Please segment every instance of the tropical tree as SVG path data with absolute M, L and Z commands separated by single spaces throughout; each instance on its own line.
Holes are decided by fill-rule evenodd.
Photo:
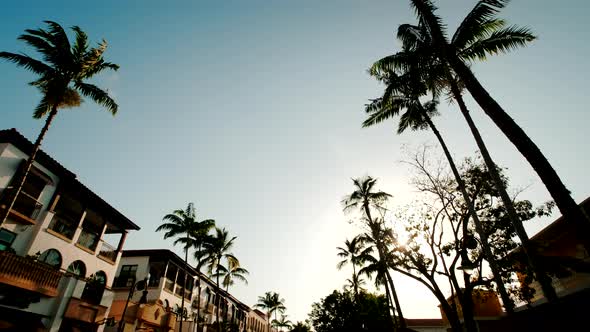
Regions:
M 385 209 L 384 205 L 391 196 L 391 195 L 385 192 L 375 190 L 375 187 L 377 179 L 368 176 L 363 178 L 352 179 L 355 189 L 351 194 L 345 197 L 342 201 L 345 213 L 355 210 L 360 211 L 363 216 L 361 219 L 370 230 L 376 235 L 379 224 L 376 218 L 375 220 L 371 213 L 371 209 L 377 209 L 381 211 Z M 385 273 L 387 277 L 386 280 L 388 282 L 390 292 L 395 304 L 399 319 L 400 327 L 405 328 L 406 324 L 403 315 L 391 276 L 387 269 Z M 377 251 L 380 260 L 384 260 L 386 256 L 386 247 L 379 237 L 376 237 L 375 247 Z
M 371 74 L 385 84 L 386 88 L 382 97 L 373 100 L 365 109 L 369 116 L 363 123 L 363 127 L 368 127 L 376 124 L 398 115 L 404 110 L 406 111 L 400 116 L 397 132 L 401 134 L 408 129 L 417 130 L 431 128 L 444 152 L 461 193 L 466 203 L 470 201 L 466 188 L 447 145 L 440 132 L 432 120 L 433 116 L 438 114 L 436 98 L 423 104 L 419 98 L 426 95 L 430 85 L 434 97 L 438 94 L 437 88 L 442 85 L 440 76 L 435 75 L 440 72 L 440 66 L 431 66 L 439 69 L 429 72 L 428 80 L 424 81 L 415 68 L 410 69 L 401 75 L 397 74 L 386 65 L 378 61 L 371 69 Z M 513 312 L 513 304 L 501 279 L 499 269 L 493 257 L 486 234 L 475 210 L 472 204 L 467 204 L 477 230 L 485 247 L 484 251 L 494 276 L 500 294 L 507 312 Z
M 194 247 L 197 242 L 202 241 L 203 238 L 215 224 L 215 220 L 207 219 L 200 222 L 196 221 L 196 215 L 195 208 L 193 203 L 189 203 L 184 210 L 181 209 L 175 210 L 171 213 L 164 216 L 163 219 L 164 223 L 157 227 L 156 232 L 164 231 L 164 239 L 175 237 L 174 245 L 181 244 L 183 247 L 185 255 L 184 259 L 185 265 L 188 265 L 188 253 L 189 249 Z M 186 273 L 182 289 L 181 300 L 181 308 L 184 308 L 184 302 L 185 298 L 184 294 L 187 284 Z M 183 319 L 181 317 L 179 325 L 182 330 Z
M 352 277 L 350 280 L 355 295 L 355 299 L 358 299 L 359 291 L 359 277 L 357 273 L 357 267 L 362 266 L 362 259 L 364 255 L 368 254 L 371 250 L 370 248 L 363 248 L 362 242 L 362 238 L 357 236 L 350 240 L 346 239 L 344 247 L 337 247 L 338 253 L 338 257 L 343 258 L 337 265 L 338 270 L 341 270 L 344 266 L 348 264 L 352 265 L 353 271 Z
M 426 27 L 431 37 L 432 50 L 437 59 L 446 64 L 452 69 L 458 80 L 469 92 L 482 109 L 514 145 L 527 160 L 542 180 L 564 217 L 577 228 L 577 232 L 588 253 L 590 250 L 590 219 L 577 204 L 555 170 L 538 147 L 526 133 L 498 103 L 483 86 L 475 76 L 469 67 L 470 60 L 479 59 L 485 59 L 487 55 L 506 51 L 522 45 L 531 40 L 525 35 L 531 35 L 527 29 L 511 27 L 496 32 L 493 25 L 489 26 L 489 22 L 502 22 L 502 20 L 494 20 L 496 15 L 508 4 L 509 0 L 480 0 L 461 23 L 457 31 L 449 42 L 443 20 L 436 14 L 437 7 L 429 0 L 410 0 L 410 4 L 414 8 L 420 22 Z M 484 43 L 476 43 L 463 50 L 456 47 L 461 45 L 473 42 L 466 37 L 477 35 L 489 35 L 488 41 Z M 553 292 L 548 286 L 541 274 L 537 276 L 542 284 L 546 296 L 551 300 L 554 296 Z M 525 37 L 519 39 L 507 38 L 506 33 L 520 33 Z
M 290 329 L 293 324 L 291 321 L 287 319 L 287 315 L 282 314 L 280 319 L 274 319 L 271 324 L 279 330 L 279 332 L 282 331 L 282 328 Z
M 215 277 L 216 283 L 216 297 L 217 301 L 216 305 L 217 309 L 216 312 L 217 330 L 221 331 L 220 311 L 221 301 L 221 297 L 220 278 L 224 270 L 228 270 L 222 265 L 222 260 L 226 260 L 228 262 L 228 266 L 234 264 L 239 266 L 239 260 L 230 252 L 237 237 L 230 237 L 229 232 L 224 228 L 220 228 L 216 227 L 213 235 L 206 238 L 206 239 L 202 244 L 201 250 L 196 252 L 195 257 L 206 262 L 208 269 L 210 275 Z
M 219 276 L 223 278 L 222 285 L 226 288 L 226 292 L 229 292 L 229 287 L 234 285 L 236 279 L 248 285 L 248 281 L 245 275 L 249 275 L 249 271 L 246 269 L 240 266 L 239 261 L 229 260 L 228 263 L 228 267 L 220 271 L 221 275 Z
M 298 321 L 298 322 L 294 324 L 291 328 L 290 332 L 311 332 L 311 329 L 307 323 L 305 322 Z
M 501 177 L 476 126 L 466 106 L 460 91 L 459 81 L 445 61 L 441 61 L 434 43 L 434 37 L 428 26 L 422 20 L 418 25 L 402 24 L 398 30 L 398 38 L 403 42 L 403 50 L 397 54 L 387 57 L 376 62 L 371 70 L 374 73 L 395 68 L 411 73 L 415 76 L 421 76 L 435 94 L 441 89 L 447 89 L 452 97 L 456 100 L 463 115 L 466 120 L 494 182 L 501 194 L 501 198 L 516 229 L 519 237 L 523 243 L 524 251 L 532 268 L 541 284 L 546 297 L 551 301 L 556 299 L 556 294 L 547 275 L 539 267 L 538 259 L 530 246 L 528 237 L 512 201 L 505 188 L 505 184 L 501 181 Z M 485 1 L 480 1 L 461 24 L 451 40 L 450 44 L 463 61 L 472 61 L 478 59 L 485 59 L 487 55 L 505 52 L 516 47 L 525 45 L 536 38 L 527 28 L 507 27 L 505 21 L 497 18 L 494 11 L 490 11 L 489 3 Z M 508 298 L 502 286 L 499 290 L 504 301 Z M 512 312 L 512 305 L 508 300 L 506 308 L 508 312 Z M 477 231 L 481 233 L 481 225 Z M 498 267 L 492 267 L 496 272 Z
M 109 96 L 108 92 L 86 81 L 107 69 L 115 71 L 119 69 L 118 65 L 105 61 L 103 55 L 107 48 L 107 43 L 104 39 L 95 47 L 90 47 L 86 33 L 77 25 L 71 28 L 75 35 L 75 39 L 72 45 L 65 31 L 57 22 L 45 21 L 48 29 L 28 29 L 18 39 L 33 47 L 35 51 L 41 55 L 41 60 L 29 56 L 23 53 L 0 52 L 0 58 L 11 62 L 39 76 L 28 84 L 40 90 L 42 97 L 33 114 L 34 119 L 41 119 L 45 117 L 45 123 L 35 142 L 22 171 L 15 178 L 15 189 L 8 193 L 6 204 L 0 205 L 0 226 L 5 222 L 21 191 L 45 136 L 59 110 L 80 106 L 85 96 L 103 107 L 114 116 L 118 110 L 118 104 Z
M 263 296 L 259 296 L 258 301 L 255 305 L 255 307 L 260 309 L 266 311 L 268 328 L 269 332 L 271 325 L 270 318 L 274 312 L 276 320 L 276 312 L 283 313 L 286 309 L 284 304 L 285 300 L 281 298 L 277 292 L 266 292 Z

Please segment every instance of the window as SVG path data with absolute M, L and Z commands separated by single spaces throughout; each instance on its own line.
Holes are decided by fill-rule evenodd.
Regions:
M 0 251 L 3 251 L 9 249 L 14 241 L 16 237 L 16 233 L 14 233 L 3 228 L 1 228 L 0 231 Z
M 82 261 L 78 260 L 76 260 L 69 265 L 67 269 L 67 272 L 79 278 L 84 278 L 86 273 L 86 269 L 85 265 Z
M 163 262 L 150 262 L 149 278 L 148 283 L 148 287 L 158 287 L 160 283 L 160 281 L 163 276 L 165 268 L 165 263 Z
M 88 210 L 85 218 L 82 224 L 82 230 L 78 239 L 78 244 L 93 251 L 96 250 L 97 245 L 100 239 L 105 223 L 99 215 L 90 210 Z
M 84 210 L 78 199 L 74 199 L 71 194 L 63 193 L 60 197 L 54 210 L 55 214 L 49 226 L 49 229 L 62 235 L 69 239 L 72 239 L 81 219 Z
M 181 296 L 183 295 L 183 288 L 184 290 L 183 284 L 185 280 L 185 271 L 181 270 L 179 270 L 176 280 L 176 286 L 175 291 L 176 295 Z
M 94 305 L 98 305 L 101 302 L 105 287 L 106 287 L 107 279 L 106 273 L 102 271 L 97 271 L 96 273 L 90 276 L 86 282 L 86 285 L 81 296 L 81 300 Z
M 43 190 L 50 180 L 48 177 L 44 176 L 42 172 L 33 167 L 27 176 L 27 178 L 14 204 L 13 209 L 23 215 L 32 219 L 36 219 L 43 205 L 38 201 Z
M 136 279 L 136 274 L 138 266 L 139 265 L 123 265 L 121 269 L 120 273 L 115 282 L 115 287 L 132 287 Z
M 62 257 L 58 250 L 53 249 L 49 249 L 45 251 L 39 256 L 38 261 L 42 262 L 57 269 L 61 268 L 62 261 Z
M 174 286 L 178 269 L 175 265 L 170 263 L 166 272 L 166 276 L 165 289 L 172 291 L 174 290 Z

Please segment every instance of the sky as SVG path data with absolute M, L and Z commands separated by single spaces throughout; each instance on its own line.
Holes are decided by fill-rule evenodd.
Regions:
M 432 133 L 424 132 L 396 136 L 392 122 L 362 130 L 363 104 L 380 94 L 382 88 L 369 77 L 366 70 L 372 62 L 399 49 L 394 33 L 399 24 L 415 22 L 407 1 L 302 1 L 78 1 L 21 1 L 4 3 L 0 17 L 0 50 L 35 54 L 15 38 L 26 29 L 41 27 L 43 20 L 54 20 L 66 27 L 80 25 L 96 43 L 103 38 L 110 43 L 105 58 L 122 66 L 118 72 L 102 74 L 95 82 L 110 91 L 120 106 L 115 118 L 91 102 L 59 114 L 43 144 L 43 149 L 79 176 L 80 180 L 143 228 L 129 235 L 125 249 L 166 248 L 181 252 L 154 230 L 165 214 L 194 202 L 200 219 L 212 218 L 238 238 L 233 251 L 250 273 L 248 285 L 238 285 L 229 290 L 250 306 L 266 291 L 277 291 L 284 297 L 290 319 L 305 320 L 313 302 L 342 287 L 350 270 L 336 271 L 336 248 L 357 232 L 341 211 L 341 199 L 353 190 L 350 178 L 368 175 L 379 178 L 379 188 L 393 195 L 392 205 L 409 202 L 416 195 L 409 183 L 410 171 L 400 161 L 404 158 L 403 147 L 415 147 L 425 143 L 435 144 Z M 566 4 L 548 0 L 525 0 L 513 2 L 501 15 L 511 23 L 530 26 L 539 37 L 531 46 L 472 66 L 480 81 L 540 147 L 578 201 L 590 196 L 589 157 L 585 145 L 589 117 L 586 103 L 589 45 L 585 42 L 590 26 L 585 14 L 590 5 L 584 0 L 570 0 Z M 44 123 L 31 117 L 40 94 L 25 84 L 34 78 L 31 74 L 4 61 L 0 65 L 0 128 L 16 128 L 33 141 Z M 514 189 L 527 188 L 520 196 L 538 204 L 551 198 L 532 169 L 469 97 L 469 106 L 496 162 L 506 168 Z M 435 297 L 417 282 L 395 275 L 404 316 L 411 318 L 440 318 Z M 475 155 L 476 147 L 454 105 L 442 102 L 437 123 L 457 159 Z M 475 1 L 439 1 L 440 13 L 452 32 Z M 538 231 L 554 218 L 527 224 L 530 235 Z

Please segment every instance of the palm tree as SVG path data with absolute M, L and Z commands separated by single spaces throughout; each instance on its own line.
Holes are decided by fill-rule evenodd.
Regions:
M 353 269 L 352 279 L 350 279 L 353 289 L 355 296 L 355 300 L 358 304 L 359 288 L 358 289 L 359 282 L 358 275 L 356 270 L 357 266 L 362 266 L 362 257 L 370 252 L 372 248 L 363 248 L 363 242 L 361 237 L 357 236 L 350 240 L 345 240 L 345 247 L 337 247 L 338 251 L 339 249 L 338 256 L 343 259 L 336 265 L 339 271 L 347 264 L 351 264 Z
M 33 115 L 36 120 L 46 117 L 44 125 L 33 146 L 32 150 L 27 159 L 23 170 L 15 179 L 16 187 L 8 196 L 7 205 L 0 206 L 0 226 L 5 222 L 23 187 L 44 138 L 59 110 L 79 106 L 83 101 L 83 97 L 87 97 L 98 104 L 105 107 L 107 111 L 114 115 L 118 112 L 118 106 L 108 93 L 97 86 L 86 82 L 97 74 L 107 69 L 118 71 L 119 66 L 104 60 L 103 55 L 107 48 L 107 43 L 104 39 L 95 47 L 90 47 L 86 33 L 77 26 L 71 28 L 75 35 L 75 40 L 72 46 L 65 31 L 57 22 L 45 21 L 47 29 L 28 29 L 18 39 L 35 49 L 41 56 L 42 61 L 21 53 L 0 52 L 0 59 L 4 59 L 28 70 L 39 76 L 36 80 L 29 83 L 41 92 L 41 100 L 35 109 Z
M 210 236 L 203 242 L 201 250 L 195 253 L 195 257 L 202 260 L 207 263 L 209 272 L 210 275 L 215 276 L 216 282 L 216 295 L 217 303 L 216 318 L 218 331 L 221 331 L 220 310 L 221 291 L 219 279 L 226 268 L 221 264 L 222 260 L 226 260 L 229 266 L 230 265 L 234 264 L 239 266 L 239 260 L 230 252 L 237 237 L 230 237 L 229 232 L 224 228 L 215 228 L 214 235 Z
M 272 323 L 274 325 L 273 326 L 277 327 L 279 332 L 283 330 L 281 329 L 284 328 L 290 329 L 293 324 L 291 321 L 287 319 L 287 315 L 282 314 L 280 319 L 274 319 Z
M 286 309 L 284 303 L 284 299 L 280 298 L 280 295 L 276 292 L 266 292 L 263 296 L 259 296 L 258 301 L 255 305 L 255 307 L 266 311 L 268 328 L 268 331 L 270 331 L 270 318 L 274 312 L 276 320 L 276 313 L 279 312 L 283 313 Z
M 486 23 L 508 4 L 509 0 L 480 0 L 462 22 L 452 40 L 455 45 L 448 41 L 444 25 L 441 18 L 436 15 L 436 6 L 429 0 L 410 0 L 411 5 L 415 10 L 420 22 L 426 26 L 432 38 L 433 51 L 440 60 L 450 66 L 460 81 L 470 93 L 483 110 L 514 145 L 527 160 L 542 180 L 564 217 L 576 227 L 579 239 L 584 245 L 587 252 L 590 252 L 590 219 L 572 198 L 569 191 L 545 156 L 532 140 L 524 131 L 496 101 L 488 92 L 477 79 L 469 67 L 467 62 L 477 58 L 485 59 L 486 54 L 502 52 L 524 44 L 523 40 L 517 41 L 508 39 L 497 32 L 490 34 L 490 43 L 480 44 L 463 54 L 454 46 L 462 41 L 459 37 L 475 33 L 486 33 Z
M 397 133 L 401 134 L 409 128 L 415 130 L 430 128 L 435 135 L 443 150 L 458 186 L 465 201 L 484 246 L 484 253 L 491 269 L 501 297 L 508 313 L 513 311 L 513 303 L 508 294 L 499 272 L 499 268 L 488 244 L 488 238 L 469 196 L 464 182 L 461 177 L 447 145 L 440 132 L 432 120 L 433 116 L 438 114 L 436 107 L 437 103 L 436 98 L 423 104 L 419 98 L 425 96 L 428 90 L 427 83 L 421 80 L 415 69 L 411 69 L 402 75 L 398 75 L 390 69 L 378 62 L 371 69 L 371 74 L 385 84 L 386 88 L 382 97 L 373 100 L 365 109 L 369 116 L 363 123 L 363 127 L 368 127 L 376 124 L 398 115 L 405 109 L 399 120 Z M 437 94 L 436 88 L 439 84 L 433 83 L 431 87 L 433 94 Z M 439 71 L 433 70 L 428 77 L 434 78 Z
M 245 275 L 249 275 L 249 271 L 245 268 L 241 267 L 238 261 L 233 261 L 233 260 L 228 262 L 228 267 L 222 270 L 220 277 L 224 278 L 223 279 L 222 284 L 226 289 L 229 294 L 229 287 L 235 284 L 235 280 L 241 281 L 248 285 L 248 281 Z
M 363 287 L 366 283 L 364 279 L 362 279 L 360 271 L 357 273 L 353 274 L 351 278 L 346 278 L 346 283 L 344 287 L 344 290 L 348 290 L 352 289 L 354 293 L 355 290 L 359 292 L 359 293 L 364 292 L 367 290 Z
M 311 332 L 311 327 L 310 329 L 309 325 L 304 322 L 299 321 L 292 326 L 290 332 Z
M 194 246 L 196 242 L 209 232 L 212 227 L 214 227 L 215 221 L 210 219 L 204 220 L 200 222 L 196 222 L 196 217 L 195 208 L 193 203 L 189 203 L 185 209 L 174 210 L 173 212 L 164 216 L 163 219 L 164 223 L 157 227 L 156 231 L 165 231 L 164 236 L 164 240 L 173 237 L 177 237 L 173 244 L 175 245 L 179 244 L 183 245 L 185 254 L 184 262 L 186 267 L 188 264 L 188 250 Z M 181 308 L 184 308 L 184 302 L 185 298 L 184 294 L 187 282 L 187 275 L 185 272 L 185 280 L 182 288 L 181 301 Z M 182 331 L 183 318 L 181 317 L 179 325 Z
M 384 205 L 392 195 L 382 191 L 374 191 L 377 179 L 368 176 L 363 178 L 352 179 L 355 189 L 351 194 L 345 197 L 342 201 L 345 212 L 357 209 L 361 211 L 364 215 L 364 219 L 367 226 L 371 229 L 378 227 L 378 221 L 371 216 L 371 208 L 384 209 Z M 400 327 L 406 328 L 406 325 L 393 282 L 388 270 L 385 271 L 388 276 L 387 280 L 400 320 Z M 380 260 L 385 260 L 387 248 L 381 240 L 376 239 L 376 247 Z
M 458 81 L 445 61 L 441 61 L 434 40 L 433 32 L 422 21 L 418 26 L 406 24 L 399 26 L 398 37 L 403 42 L 403 51 L 378 61 L 371 70 L 374 73 L 393 68 L 402 68 L 407 71 L 417 72 L 424 77 L 433 93 L 437 93 L 441 87 L 450 90 L 450 94 L 457 102 L 461 111 L 467 122 L 489 171 L 493 181 L 507 210 L 509 216 L 522 243 L 530 265 L 541 284 L 546 297 L 551 301 L 556 300 L 556 294 L 549 279 L 541 269 L 533 249 L 529 246 L 529 239 L 515 209 L 512 201 L 505 189 L 505 184 L 500 175 L 477 128 L 474 123 L 462 97 Z M 501 53 L 526 44 L 536 38 L 527 28 L 507 27 L 505 21 L 495 17 L 496 11 L 490 10 L 489 3 L 485 1 L 480 1 L 461 24 L 453 36 L 450 45 L 457 53 L 462 61 L 472 61 L 478 59 L 485 59 L 488 54 Z M 512 303 L 501 286 L 499 290 L 508 312 L 512 312 Z

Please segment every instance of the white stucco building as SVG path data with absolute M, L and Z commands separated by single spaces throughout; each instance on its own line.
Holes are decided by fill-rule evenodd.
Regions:
M 139 230 L 138 226 L 77 180 L 77 176 L 42 151 L 38 151 L 36 160 L 24 186 L 8 216 L 8 220 L 0 227 L 0 326 L 17 331 L 102 331 L 114 294 L 111 289 L 120 259 L 125 238 L 129 230 Z M 16 179 L 33 147 L 32 143 L 15 130 L 0 130 L 0 209 L 7 209 L 14 191 Z
M 163 249 L 148 249 L 146 250 L 125 250 L 121 259 L 113 287 L 115 294 L 110 314 L 116 321 L 120 321 L 124 310 L 125 331 L 132 331 L 139 330 L 168 332 L 179 330 L 179 323 L 183 290 L 184 286 L 184 311 L 183 332 L 197 332 L 197 310 L 200 318 L 198 331 L 215 331 L 217 312 L 217 296 L 220 296 L 220 321 L 232 323 L 235 331 L 260 332 L 267 332 L 265 315 L 257 310 L 253 310 L 230 294 L 221 288 L 217 293 L 215 283 L 204 275 L 198 272 L 172 251 Z M 144 299 L 145 303 L 140 303 L 144 291 L 138 290 L 133 293 L 126 311 L 124 307 L 133 285 L 147 278 L 147 292 Z M 114 326 L 107 331 L 117 331 Z

